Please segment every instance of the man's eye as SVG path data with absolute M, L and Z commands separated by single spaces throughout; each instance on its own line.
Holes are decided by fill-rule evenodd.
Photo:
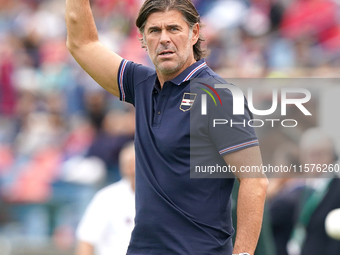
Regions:
M 178 31 L 178 28 L 174 27 L 170 29 L 172 30 L 170 31 Z

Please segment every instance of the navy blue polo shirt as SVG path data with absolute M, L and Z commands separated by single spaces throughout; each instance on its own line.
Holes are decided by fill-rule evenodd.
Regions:
M 254 130 L 248 127 L 244 129 L 240 124 L 238 128 L 220 127 L 225 129 L 224 135 L 219 135 L 213 131 L 210 121 L 214 114 L 203 116 L 203 122 L 201 113 L 200 94 L 203 90 L 190 85 L 190 81 L 196 78 L 206 78 L 212 85 L 225 81 L 210 69 L 203 60 L 196 62 L 171 81 L 165 82 L 161 90 L 155 70 L 123 59 L 119 69 L 118 81 L 120 92 L 120 99 L 134 105 L 136 110 L 136 129 L 135 140 L 136 162 L 136 211 L 135 224 L 127 254 L 132 255 L 146 254 L 169 255 L 173 254 L 194 255 L 214 255 L 220 254 L 227 255 L 232 253 L 232 242 L 231 237 L 234 233 L 231 217 L 231 201 L 230 197 L 234 182 L 234 178 L 190 178 L 190 157 L 195 156 L 199 165 L 207 162 L 225 164 L 222 155 L 258 144 Z M 229 90 L 218 89 L 222 100 L 228 102 L 217 108 L 208 107 L 214 110 L 216 116 L 222 113 L 229 119 L 232 114 L 232 98 Z M 190 143 L 194 144 L 195 149 L 190 149 Z M 251 115 L 247 114 L 245 118 L 249 119 Z

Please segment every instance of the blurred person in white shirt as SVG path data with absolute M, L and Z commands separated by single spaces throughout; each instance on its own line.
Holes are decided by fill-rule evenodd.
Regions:
M 123 177 L 121 180 L 98 191 L 88 206 L 80 222 L 76 233 L 78 241 L 76 255 L 115 255 L 126 254 L 127 249 L 132 231 L 134 226 L 135 208 L 135 153 L 132 141 L 124 147 L 120 153 L 119 158 L 120 171 Z

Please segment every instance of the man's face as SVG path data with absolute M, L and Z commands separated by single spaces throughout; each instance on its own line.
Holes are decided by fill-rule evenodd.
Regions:
M 164 12 L 158 12 L 150 14 L 147 20 L 144 30 L 144 38 L 150 58 L 154 64 L 157 71 L 164 75 L 177 75 L 183 71 L 188 67 L 195 62 L 193 51 L 193 45 L 197 42 L 199 33 L 198 23 L 193 28 L 191 32 L 191 30 L 180 12 L 175 10 Z

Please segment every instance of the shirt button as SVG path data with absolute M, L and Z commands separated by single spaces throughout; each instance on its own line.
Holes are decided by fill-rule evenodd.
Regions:
M 163 95 L 162 98 L 163 100 L 165 97 L 165 95 Z
M 161 113 L 161 111 L 158 111 L 157 114 L 160 115 Z

